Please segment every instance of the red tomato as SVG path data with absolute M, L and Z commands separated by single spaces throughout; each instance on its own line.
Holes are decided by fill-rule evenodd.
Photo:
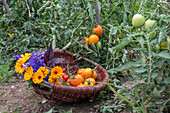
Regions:
M 65 75 L 64 74 L 63 79 L 67 81 L 69 77 L 68 75 Z
M 70 82 L 69 78 L 66 83 L 67 85 L 71 85 Z
M 67 71 L 65 70 L 67 69 L 63 68 L 63 72 Z

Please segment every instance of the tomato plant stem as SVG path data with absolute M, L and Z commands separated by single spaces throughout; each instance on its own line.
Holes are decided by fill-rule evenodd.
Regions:
M 152 67 L 152 62 L 151 53 L 151 49 L 149 43 L 149 39 L 147 39 L 147 42 L 149 54 L 150 58 L 149 59 L 149 72 L 148 85 L 149 85 L 151 77 Z

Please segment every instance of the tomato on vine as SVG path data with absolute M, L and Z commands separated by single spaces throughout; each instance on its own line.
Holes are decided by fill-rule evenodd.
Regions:
M 91 35 L 90 35 L 88 39 L 89 43 L 96 43 L 96 45 L 99 41 L 99 37 L 97 35 L 93 34 Z
M 96 28 L 93 28 L 92 33 L 98 35 L 96 36 L 101 36 L 103 32 L 103 28 L 99 25 L 98 24 Z

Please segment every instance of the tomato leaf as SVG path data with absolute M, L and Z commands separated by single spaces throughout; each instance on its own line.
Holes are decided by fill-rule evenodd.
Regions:
M 45 53 L 45 56 L 48 62 L 49 61 L 53 59 L 53 50 L 51 44 Z
M 120 42 L 121 43 L 115 46 L 115 47 L 109 49 L 118 49 L 122 48 L 127 45 L 134 40 L 133 39 L 132 37 L 128 37 L 126 38 Z

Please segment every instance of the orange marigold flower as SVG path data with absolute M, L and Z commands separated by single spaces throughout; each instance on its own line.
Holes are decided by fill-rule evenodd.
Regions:
M 38 84 L 42 82 L 44 77 L 44 74 L 40 71 L 36 71 L 38 72 L 35 72 L 32 78 L 33 82 L 33 83 Z
M 33 70 L 32 66 L 28 67 L 27 68 L 27 69 L 24 75 L 24 79 L 26 80 L 30 80 L 31 79 L 33 74 Z
M 25 63 L 23 59 L 21 58 L 20 57 L 16 63 L 15 70 L 15 71 L 19 73 L 22 73 L 26 70 L 24 66 L 23 68 L 23 64 Z
M 44 77 L 44 79 L 47 75 L 48 73 L 49 75 L 49 70 L 47 69 L 49 68 L 41 67 L 36 71 L 41 71 L 43 73 Z
M 59 80 L 59 76 L 49 76 L 48 82 L 57 84 L 61 85 L 61 82 Z M 60 76 L 60 78 L 61 78 L 61 77 Z
M 62 73 L 63 73 L 63 69 L 61 67 L 57 66 L 56 67 L 51 69 L 51 76 L 57 76 Z

